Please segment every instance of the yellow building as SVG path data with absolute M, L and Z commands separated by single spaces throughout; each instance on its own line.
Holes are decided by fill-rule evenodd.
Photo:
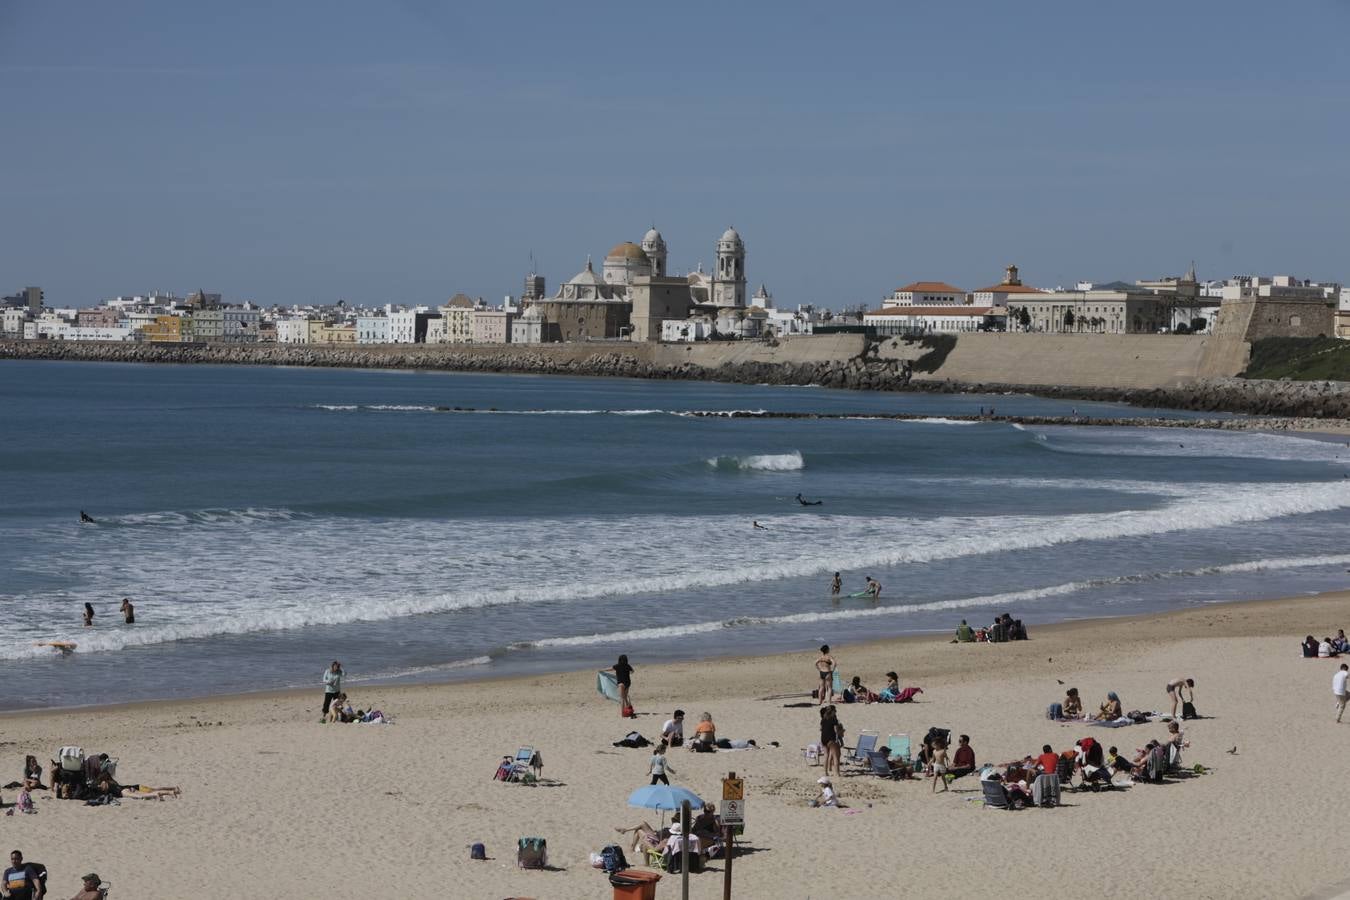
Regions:
M 161 315 L 155 317 L 154 321 L 145 324 L 141 330 L 143 340 L 151 342 L 183 342 L 192 340 L 191 322 L 183 317 L 171 315 Z
M 333 324 L 315 321 L 309 323 L 309 329 L 310 343 L 343 344 L 356 344 L 356 326 L 352 324 Z

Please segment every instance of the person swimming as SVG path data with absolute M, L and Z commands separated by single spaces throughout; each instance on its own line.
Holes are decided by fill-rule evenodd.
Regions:
M 795 498 L 800 505 L 807 506 L 823 505 L 823 501 L 819 500 L 813 501 L 808 501 L 803 498 L 802 494 L 798 493 Z
M 79 520 L 81 524 L 92 524 L 97 523 L 95 519 L 87 514 L 85 511 L 81 510 L 79 514 Z
M 756 519 L 752 523 L 753 529 L 758 530 L 767 530 L 766 526 L 761 525 Z

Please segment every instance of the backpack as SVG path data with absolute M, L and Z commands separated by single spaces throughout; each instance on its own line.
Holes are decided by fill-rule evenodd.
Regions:
M 617 872 L 628 868 L 628 864 L 622 848 L 617 845 L 608 845 L 601 849 L 601 866 L 606 873 L 611 875 Z
M 522 837 L 518 841 L 517 865 L 521 868 L 533 868 L 540 869 L 548 867 L 547 858 L 546 840 L 539 837 Z
M 636 748 L 641 748 L 650 746 L 651 742 L 639 733 L 635 731 L 628 733 L 624 738 L 619 741 L 613 742 L 613 746 L 619 747 Z
M 470 860 L 487 860 L 485 846 L 483 843 L 473 843 L 470 848 L 471 851 L 470 856 Z
M 1200 718 L 1192 702 L 1188 701 L 1183 701 L 1181 718 L 1185 720 L 1196 719 Z

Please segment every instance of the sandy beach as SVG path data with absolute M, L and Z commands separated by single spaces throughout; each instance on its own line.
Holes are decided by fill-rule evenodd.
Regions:
M 11 714 L 0 718 L 0 780 L 16 779 L 26 753 L 47 760 L 65 743 L 117 756 L 121 781 L 182 786 L 182 799 L 94 808 L 37 793 L 38 815 L 3 818 L 8 844 L 50 868 L 50 897 L 72 896 L 83 873 L 97 870 L 120 900 L 235 897 L 598 898 L 613 890 L 587 856 L 616 839 L 614 827 L 659 820 L 659 813 L 626 807 L 627 793 L 645 782 L 649 751 L 611 746 L 631 728 L 655 739 L 673 707 L 713 713 L 719 736 L 780 742 L 780 748 L 700 754 L 672 750 L 673 781 L 714 800 L 729 769 L 746 778 L 746 853 L 734 861 L 734 896 L 799 898 L 963 894 L 994 889 L 1009 897 L 1333 897 L 1350 881 L 1343 869 L 1350 842 L 1341 821 L 1349 795 L 1341 759 L 1350 724 L 1336 725 L 1329 686 L 1336 661 L 1300 659 L 1297 645 L 1305 634 L 1330 634 L 1350 620 L 1350 591 L 1310 597 L 1229 604 L 1139 618 L 1087 621 L 1034 629 L 1028 643 L 954 646 L 940 635 L 834 648 L 842 672 L 876 688 L 889 668 L 924 690 L 917 703 L 839 706 L 848 734 L 907 732 L 918 738 L 932 724 L 970 735 L 979 761 L 1005 761 L 1052 744 L 1059 751 L 1086 734 L 1130 752 L 1166 731 L 1161 723 L 1111 730 L 1048 722 L 1043 710 L 1063 695 L 1059 680 L 1078 687 L 1091 708 L 1114 689 L 1127 709 L 1163 709 L 1165 682 L 1191 675 L 1202 720 L 1186 723 L 1187 763 L 1207 766 L 1204 776 L 1100 794 L 1066 793 L 1061 809 L 1009 812 L 981 809 L 978 781 L 963 778 L 950 793 L 933 795 L 928 780 L 890 782 L 862 775 L 835 780 L 847 810 L 809 809 L 821 770 L 805 763 L 800 750 L 817 735 L 818 711 L 755 698 L 810 689 L 814 647 L 795 654 L 646 667 L 636 647 L 633 697 L 640 716 L 632 725 L 594 691 L 594 671 L 480 683 L 349 690 L 356 705 L 383 709 L 397 721 L 391 726 L 320 725 L 318 676 L 326 660 L 315 659 L 315 690 L 73 711 Z M 551 787 L 492 781 L 498 760 L 523 744 L 539 749 Z M 521 871 L 514 866 L 517 837 L 546 837 L 554 871 Z M 691 897 L 721 897 L 721 862 L 691 879 Z M 490 861 L 470 862 L 468 844 L 485 842 Z M 664 878 L 656 896 L 678 897 L 679 878 Z

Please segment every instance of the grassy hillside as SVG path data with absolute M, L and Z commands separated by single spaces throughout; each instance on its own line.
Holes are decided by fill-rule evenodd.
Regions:
M 1269 338 L 1253 342 L 1249 365 L 1242 377 L 1254 379 L 1332 380 L 1350 381 L 1350 341 L 1328 338 Z

